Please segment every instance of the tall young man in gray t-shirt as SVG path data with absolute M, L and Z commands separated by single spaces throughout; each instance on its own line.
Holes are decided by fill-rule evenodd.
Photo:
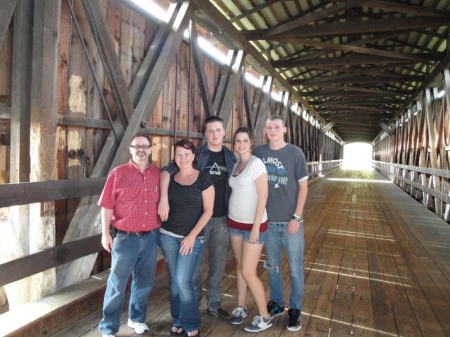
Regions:
M 268 310 L 272 317 L 284 314 L 284 289 L 281 271 L 282 249 L 284 248 L 288 261 L 291 280 L 287 330 L 296 331 L 300 330 L 302 325 L 301 316 L 301 308 L 304 280 L 303 261 L 304 245 L 303 220 L 302 216 L 308 190 L 307 180 L 308 174 L 304 155 L 301 149 L 285 142 L 284 137 L 287 130 L 281 117 L 276 115 L 271 117 L 266 121 L 265 130 L 269 143 L 260 146 L 254 150 L 254 155 L 262 159 L 267 168 L 269 184 L 269 194 L 266 206 L 268 214 L 269 222 L 265 251 L 267 255 L 266 267 L 269 273 L 270 287 L 270 300 L 268 304 Z

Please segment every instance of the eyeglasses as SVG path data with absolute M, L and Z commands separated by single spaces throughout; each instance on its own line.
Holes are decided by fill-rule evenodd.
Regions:
M 146 150 L 150 148 L 152 146 L 145 144 L 147 145 L 130 145 L 130 148 L 137 149 L 141 149 Z

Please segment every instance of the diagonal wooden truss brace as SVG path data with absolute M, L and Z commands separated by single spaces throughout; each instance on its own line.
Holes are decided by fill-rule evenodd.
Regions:
M 188 15 L 189 1 L 184 1 L 173 5 L 173 15 L 167 26 L 161 27 L 165 32 L 160 34 L 161 40 L 156 39 L 153 43 L 157 44 L 165 41 L 157 54 L 148 53 L 143 63 L 148 69 L 141 69 L 143 74 L 148 73 L 148 78 L 144 81 L 145 76 L 141 76 L 135 80 L 146 84 L 140 83 L 133 84 L 130 92 L 137 96 L 139 92 L 138 87 L 143 87 L 136 108 L 130 117 L 127 128 L 121 133 L 121 141 L 116 151 L 110 136 L 100 155 L 103 161 L 113 153 L 112 162 L 107 160 L 97 163 L 94 169 L 95 173 L 104 172 L 126 161 L 129 156 L 128 148 L 132 137 L 142 126 L 141 122 L 147 120 L 153 111 L 162 88 L 168 71 L 173 64 L 183 38 L 183 32 L 187 28 L 189 20 Z M 100 209 L 96 204 L 99 196 L 82 198 L 64 239 L 64 243 L 77 239 L 90 236 L 100 231 Z M 94 254 L 58 268 L 58 289 L 89 277 L 98 254 Z M 148 59 L 156 57 L 153 62 Z M 132 96 L 132 100 L 137 98 Z
M 3 0 L 0 9 L 0 47 L 1 49 L 6 34 L 13 15 L 14 11 L 16 7 L 17 0 Z

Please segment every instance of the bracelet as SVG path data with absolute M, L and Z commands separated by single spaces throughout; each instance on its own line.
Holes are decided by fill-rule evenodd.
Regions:
M 292 213 L 292 217 L 291 219 L 301 223 L 303 223 L 303 221 L 304 221 L 302 217 L 294 213 L 293 215 Z

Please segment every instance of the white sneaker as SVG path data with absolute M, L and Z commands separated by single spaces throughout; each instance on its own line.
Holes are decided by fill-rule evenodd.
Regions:
M 145 331 L 149 331 L 149 328 L 147 324 L 146 323 L 134 322 L 129 319 L 128 320 L 127 325 L 129 326 L 127 327 L 134 329 L 136 334 L 143 334 Z
M 266 330 L 272 326 L 271 319 L 272 318 L 265 318 L 259 315 L 256 315 L 251 323 L 245 327 L 244 328 L 245 331 L 254 333 Z

